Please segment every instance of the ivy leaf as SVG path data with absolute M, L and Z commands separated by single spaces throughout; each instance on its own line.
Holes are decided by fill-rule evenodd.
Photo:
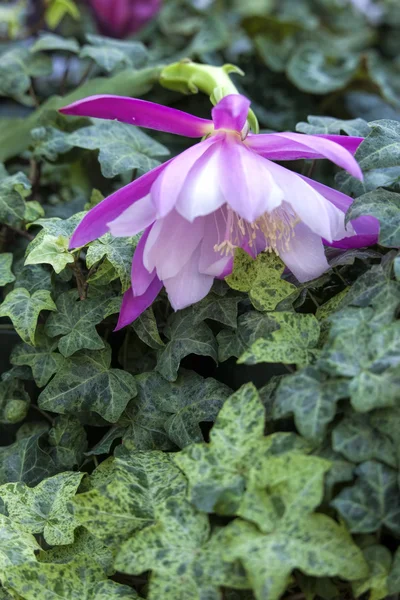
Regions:
M 354 200 L 346 214 L 346 223 L 362 215 L 369 215 L 378 219 L 380 224 L 379 242 L 382 246 L 391 247 L 396 247 L 400 246 L 400 195 L 383 189 L 377 189 L 361 196 Z
M 144 526 L 150 525 L 158 520 L 161 507 L 170 497 L 181 496 L 185 493 L 186 485 L 185 478 L 174 465 L 168 455 L 155 451 L 153 452 L 137 452 L 126 457 L 113 458 L 108 470 L 97 469 L 91 477 L 92 487 L 87 492 L 76 495 L 72 502 L 71 506 L 78 521 L 95 536 L 107 543 L 119 543 Z
M 12 98 L 19 102 L 28 106 L 33 106 L 33 100 L 28 94 L 31 84 L 31 77 L 40 76 L 46 76 L 51 74 L 52 66 L 51 58 L 43 54 L 39 55 L 31 54 L 27 48 L 19 47 L 14 47 L 1 55 L 0 70 L 0 96 L 4 96 Z
M 0 286 L 4 286 L 15 281 L 15 276 L 11 270 L 13 259 L 13 253 L 0 253 Z
M 232 274 L 225 278 L 230 287 L 236 290 L 244 292 L 248 292 L 253 305 L 257 310 L 266 311 L 270 311 L 275 310 L 279 303 L 295 293 L 297 290 L 296 286 L 282 279 L 282 275 L 285 268 L 284 264 L 278 256 L 272 253 L 260 253 L 255 260 L 244 251 L 240 249 L 235 252 L 234 267 Z
M 19 226 L 24 219 L 26 207 L 25 200 L 26 196 L 29 194 L 31 186 L 27 177 L 21 172 L 17 173 L 17 174 L 0 179 L 0 222 L 13 226 Z
M 9 446 L 0 447 L 0 456 L 1 460 L 0 473 L 0 484 L 14 482 L 23 482 L 30 486 L 36 485 L 46 477 L 54 473 L 55 466 L 50 456 L 46 451 L 42 449 L 40 442 L 43 435 L 43 430 L 32 435 L 28 433 Z
M 68 239 L 62 236 L 57 237 L 49 235 L 45 235 L 39 244 L 35 246 L 33 250 L 29 252 L 29 247 L 25 265 L 41 264 L 45 263 L 51 265 L 56 273 L 60 273 L 67 265 L 74 262 L 74 258 L 68 250 Z
M 48 433 L 48 440 L 50 448 L 50 454 L 58 468 L 63 469 L 71 469 L 81 464 L 84 453 L 87 447 L 87 439 L 85 429 L 77 419 L 72 416 L 60 416 L 55 419 L 52 427 Z
M 126 291 L 131 286 L 131 267 L 133 255 L 137 242 L 137 237 L 129 238 L 115 238 L 108 233 L 89 245 L 86 257 L 86 264 L 89 269 L 105 257 L 107 258 L 108 262 L 112 265 L 121 281 L 122 291 Z
M 51 276 L 48 268 L 38 265 L 24 266 L 20 271 L 16 272 L 15 288 L 25 288 L 31 294 L 39 290 L 47 290 L 51 292 L 53 288 L 51 280 Z
M 47 51 L 61 51 L 70 52 L 75 54 L 79 52 L 79 46 L 77 42 L 74 38 L 65 38 L 61 36 L 51 33 L 47 33 L 39 36 L 39 37 L 30 49 L 30 52 L 34 53 L 38 52 Z
M 29 223 L 34 221 L 42 217 L 44 217 L 45 213 L 43 208 L 41 204 L 37 201 L 29 200 L 31 201 L 26 202 L 25 205 L 24 221 Z
M 73 146 L 68 142 L 68 133 L 52 126 L 42 126 L 40 127 L 36 127 L 30 132 L 33 143 L 33 155 L 38 160 L 46 159 L 48 161 L 52 162 L 56 161 L 59 155 L 67 152 L 72 149 Z M 30 219 L 32 222 L 34 219 Z
M 160 163 L 154 157 L 169 155 L 169 150 L 138 129 L 129 125 L 115 121 L 105 122 L 101 121 L 93 125 L 81 128 L 69 135 L 68 142 L 74 146 L 89 150 L 99 150 L 99 160 L 103 177 L 111 178 L 133 169 L 138 169 L 142 172 L 147 172 Z
M 41 218 L 30 224 L 30 226 L 41 227 L 42 229 L 29 246 L 30 252 L 32 252 L 42 241 L 45 236 L 48 235 L 58 238 L 61 236 L 69 240 L 77 226 L 80 222 L 86 213 L 84 212 L 79 212 L 66 219 L 62 219 L 57 217 L 47 218 Z
M 113 71 L 117 68 L 140 68 L 147 62 L 147 52 L 146 48 L 142 43 L 135 41 L 131 41 L 119 40 L 97 35 L 87 34 L 86 38 L 89 44 L 83 46 L 80 52 L 80 58 L 91 58 L 100 67 L 109 73 Z
M 210 444 L 191 444 L 173 458 L 189 480 L 189 499 L 199 510 L 226 515 L 235 514 L 246 488 L 247 472 L 263 452 L 264 409 L 256 389 L 252 384 L 247 384 L 225 401 L 210 434 Z
M 299 122 L 296 126 L 296 131 L 311 135 L 323 134 L 338 135 L 344 133 L 350 136 L 365 137 L 369 134 L 371 130 L 367 122 L 360 118 L 344 120 L 338 119 L 331 117 L 309 115 L 307 118 L 307 122 Z
M 149 307 L 133 322 L 132 327 L 139 338 L 148 346 L 156 350 L 164 347 L 165 345 L 161 338 L 159 333 L 156 319 L 154 313 L 153 308 Z
M 382 600 L 388 596 L 388 590 L 387 579 L 391 567 L 392 559 L 391 553 L 386 547 L 379 545 L 372 545 L 364 549 L 363 554 L 369 568 L 369 574 L 367 578 L 362 580 L 356 581 L 352 584 L 352 589 L 355 597 L 357 598 L 370 591 L 369 600 Z
M 131 587 L 119 584 L 107 578 L 102 568 L 88 557 L 82 557 L 67 564 L 28 563 L 7 570 L 6 579 L 7 586 L 23 594 L 24 600 L 52 600 L 56 598 L 67 600 L 134 600 L 140 598 Z
M 48 319 L 46 323 L 45 331 L 48 336 L 52 338 L 57 336 L 61 336 L 58 342 L 58 349 L 64 357 L 69 357 L 81 349 L 96 350 L 104 348 L 104 343 L 96 330 L 96 325 L 102 321 L 112 308 L 112 301 L 113 297 L 107 294 L 103 296 L 96 295 L 92 298 L 84 300 L 79 300 L 79 296 L 77 290 L 71 290 L 60 295 L 56 300 L 57 312 Z M 115 313 L 119 308 L 115 307 Z
M 295 363 L 301 366 L 310 362 L 315 356 L 320 333 L 320 327 L 317 319 L 311 314 L 305 314 L 286 312 L 279 312 L 267 315 L 279 325 L 278 330 L 272 332 L 268 338 L 258 338 L 245 353 L 240 356 L 238 363 L 255 364 L 262 362 L 281 363 L 290 364 Z
M 113 423 L 119 419 L 127 404 L 137 393 L 134 379 L 131 374 L 118 369 L 110 368 L 111 360 L 111 348 L 107 345 L 105 350 L 81 353 L 72 358 L 66 359 L 63 365 L 40 395 L 38 401 L 41 409 L 63 414 L 72 414 L 78 411 L 92 411 L 99 414 L 106 420 Z
M 207 319 L 213 320 L 233 328 L 236 328 L 237 324 L 237 319 L 238 305 L 242 298 L 241 296 L 231 296 L 229 295 L 221 296 L 212 292 L 201 301 L 195 304 L 194 308 L 195 316 L 194 323 L 200 323 Z
M 8 294 L 3 302 L 0 306 L 0 316 L 8 316 L 11 320 L 20 337 L 28 344 L 35 345 L 35 332 L 39 315 L 42 310 L 55 311 L 57 310 L 49 291 L 45 290 L 41 290 L 35 291 L 32 295 L 24 288 L 16 288 Z
M 356 472 L 358 478 L 355 484 L 342 490 L 331 503 L 345 520 L 351 532 L 356 533 L 370 533 L 378 530 L 382 527 L 386 528 L 396 536 L 400 536 L 400 493 L 397 478 L 397 472 L 389 467 L 375 461 L 367 461 L 357 467 Z
M 40 547 L 33 536 L 25 531 L 16 523 L 0 513 L 0 578 L 3 582 L 4 576 L 11 567 L 35 561 L 35 551 L 40 550 Z
M 5 504 L 9 517 L 26 531 L 35 534 L 43 533 L 45 541 L 50 545 L 64 545 L 74 542 L 74 531 L 78 524 L 73 516 L 67 511 L 67 504 L 75 495 L 84 474 L 67 471 L 46 479 L 33 488 L 29 488 L 25 483 L 9 483 L 0 487 L 0 497 Z
M 38 326 L 35 337 L 35 347 L 28 344 L 18 344 L 12 351 L 10 359 L 11 364 L 19 366 L 23 365 L 27 365 L 31 367 L 33 376 L 38 387 L 44 387 L 52 376 L 62 367 L 64 360 L 63 356 L 56 352 L 58 341 L 51 340 L 44 334 L 43 326 Z
M 219 359 L 221 362 L 226 360 L 232 356 L 239 357 L 259 338 L 268 338 L 272 332 L 279 329 L 279 325 L 270 313 L 266 314 L 261 314 L 255 311 L 251 311 L 239 316 L 236 331 L 232 331 L 227 329 L 221 331 L 217 336 Z
M 66 15 L 70 15 L 75 20 L 79 19 L 80 13 L 78 8 L 73 0 L 50 0 L 45 12 L 45 21 L 47 25 L 50 29 L 56 29 Z
M 148 570 L 152 571 L 149 587 L 149 600 L 156 600 L 160 598 L 167 600 L 197 600 L 201 598 L 216 600 L 220 599 L 219 586 L 224 585 L 235 587 L 248 587 L 246 580 L 239 568 L 224 561 L 221 557 L 223 548 L 218 533 L 210 539 L 210 527 L 207 516 L 199 513 L 184 499 L 176 497 L 167 502 L 163 508 L 162 524 L 155 524 L 141 530 L 123 544 L 116 558 L 116 568 L 122 572 L 138 575 Z
M 194 372 L 182 370 L 174 383 L 168 382 L 156 372 L 144 373 L 135 378 L 138 394 L 130 409 L 123 416 L 120 423 L 130 422 L 130 429 L 127 433 L 128 439 L 134 441 L 135 447 L 149 450 L 153 448 L 168 449 L 165 445 L 165 437 L 169 438 L 174 444 L 181 448 L 191 443 L 203 441 L 203 435 L 198 423 L 214 421 L 226 398 L 230 395 L 231 391 L 227 386 L 211 378 L 204 379 Z M 124 443 L 127 443 L 124 436 Z
M 13 424 L 17 423 L 25 418 L 28 412 L 30 403 L 30 398 L 24 387 L 23 383 L 17 379 L 8 379 L 10 380 L 0 382 L 0 423 L 5 424 Z
M 215 338 L 211 330 L 204 322 L 195 324 L 195 313 L 191 307 L 188 310 L 180 311 L 170 317 L 165 333 L 170 341 L 166 344 L 165 348 L 159 351 L 156 369 L 169 381 L 176 380 L 179 367 L 181 360 L 190 354 L 194 354 L 202 356 L 209 356 L 217 362 L 217 351 Z
M 398 548 L 394 556 L 393 562 L 387 582 L 388 588 L 388 593 L 393 594 L 399 593 L 400 589 L 400 548 Z
M 334 418 L 336 413 L 336 404 L 339 400 L 348 397 L 348 384 L 346 380 L 330 380 L 315 367 L 306 367 L 295 374 L 285 377 L 280 383 L 274 403 L 273 414 L 274 419 L 285 417 L 294 413 L 296 427 L 302 436 L 316 442 L 321 442 L 325 437 L 328 425 Z

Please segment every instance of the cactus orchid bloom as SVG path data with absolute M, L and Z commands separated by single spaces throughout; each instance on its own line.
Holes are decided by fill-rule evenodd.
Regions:
M 102 32 L 107 35 L 118 38 L 124 38 L 138 31 L 152 18 L 157 14 L 161 7 L 161 0 L 89 0 L 89 2 Z
M 327 158 L 356 177 L 362 179 L 362 171 L 353 155 L 363 138 L 334 135 L 309 135 L 294 133 L 250 134 L 247 123 L 250 101 L 242 95 L 233 94 L 224 97 L 212 110 L 212 120 L 203 119 L 177 110 L 142 100 L 115 96 L 95 96 L 76 102 L 60 111 L 65 114 L 117 120 L 131 124 L 203 140 L 109 196 L 86 215 L 72 236 L 71 247 L 80 247 L 110 231 L 115 236 L 132 236 L 144 230 L 135 252 L 132 267 L 132 287 L 125 294 L 117 328 L 121 328 L 136 319 L 153 301 L 164 285 L 174 310 L 181 309 L 198 301 L 207 295 L 215 278 L 222 278 L 231 272 L 235 247 L 243 248 L 254 257 L 264 250 L 276 252 L 301 283 L 314 278 L 328 269 L 323 243 L 342 248 L 359 247 L 376 243 L 379 225 L 374 217 L 360 217 L 345 227 L 345 213 L 352 201 L 351 197 L 289 170 L 272 161 Z

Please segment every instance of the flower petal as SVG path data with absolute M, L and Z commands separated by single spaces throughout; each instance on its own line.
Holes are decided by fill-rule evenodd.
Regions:
M 62 114 L 78 116 L 85 116 L 105 119 L 116 120 L 138 126 L 176 134 L 188 137 L 202 137 L 213 130 L 212 121 L 194 116 L 182 111 L 151 102 L 134 98 L 111 95 L 95 95 L 77 101 L 59 110 Z
M 125 210 L 135 202 L 141 199 L 149 193 L 151 186 L 157 178 L 167 166 L 170 161 L 167 162 L 150 171 L 131 183 L 109 196 L 92 209 L 88 213 L 77 227 L 70 241 L 69 248 L 74 248 L 86 245 L 91 241 L 105 234 L 108 230 L 108 223 L 114 220 Z
M 270 163 L 248 148 L 234 136 L 227 135 L 222 143 L 220 158 L 220 184 L 226 201 L 234 211 L 247 221 L 254 222 L 265 212 L 270 212 L 279 206 L 284 198 L 284 193 L 274 180 L 269 168 Z
M 214 277 L 199 273 L 198 266 L 200 254 L 200 244 L 189 260 L 178 274 L 171 278 L 164 280 L 164 284 L 171 304 L 174 310 L 182 309 L 199 301 L 207 295 L 211 288 L 213 283 Z
M 209 138 L 191 147 L 174 158 L 170 161 L 162 176 L 157 179 L 151 189 L 151 195 L 153 203 L 156 208 L 158 218 L 163 218 L 172 210 L 177 202 L 180 193 L 191 169 L 199 158 L 204 154 L 209 147 L 219 140 L 218 136 L 212 136 Z
M 327 139 L 336 143 L 340 145 L 346 149 L 354 155 L 358 148 L 365 138 L 355 136 L 339 135 L 321 134 L 317 134 L 317 137 L 321 137 Z
M 144 232 L 139 241 L 135 250 L 133 257 L 131 271 L 131 279 L 132 291 L 134 296 L 140 296 L 144 294 L 153 280 L 156 274 L 154 270 L 150 273 L 145 267 L 143 263 L 143 253 L 151 228 L 149 226 Z
M 251 102 L 245 97 L 239 94 L 233 94 L 224 96 L 212 110 L 212 117 L 215 129 L 224 129 L 236 131 L 240 133 L 245 126 Z
M 115 329 L 117 331 L 133 322 L 137 318 L 150 306 L 157 296 L 163 286 L 162 282 L 155 276 L 153 280 L 144 294 L 140 296 L 134 296 L 131 288 L 124 294 L 121 308 L 118 323 Z
M 199 261 L 199 271 L 204 274 L 219 277 L 225 272 L 232 261 L 232 257 L 228 256 L 224 256 L 213 248 L 223 241 L 226 225 L 226 214 L 224 218 L 223 209 L 206 217 L 203 237 L 201 247 Z
M 282 133 L 250 135 L 246 140 L 246 144 L 258 153 L 270 160 L 281 160 L 310 159 L 326 158 L 330 160 L 347 171 L 355 177 L 362 180 L 363 175 L 360 167 L 350 151 L 345 146 L 345 144 L 340 144 L 324 136 L 317 136 L 288 132 Z M 338 138 L 342 136 L 330 136 Z
M 131 237 L 142 231 L 154 222 L 156 217 L 156 211 L 152 203 L 150 195 L 147 195 L 131 205 L 115 219 L 107 224 L 108 227 L 112 235 L 116 237 Z
M 350 224 L 345 229 L 344 220 L 344 213 L 330 202 L 296 173 L 292 172 L 273 162 L 267 161 L 269 169 L 276 182 L 283 191 L 286 202 L 291 205 L 293 209 L 298 216 L 312 231 L 330 242 L 335 239 L 341 239 L 354 232 Z
M 294 236 L 290 242 L 290 249 L 279 249 L 279 255 L 285 264 L 300 282 L 304 282 L 316 278 L 330 268 L 325 255 L 321 237 L 314 233 L 303 223 L 299 223 L 294 230 Z
M 189 260 L 200 241 L 203 235 L 205 219 L 200 218 L 190 223 L 174 210 L 163 219 L 156 222 L 149 235 L 144 252 L 143 261 L 145 266 L 149 272 L 156 268 L 158 277 L 163 280 L 173 277 L 178 274 Z

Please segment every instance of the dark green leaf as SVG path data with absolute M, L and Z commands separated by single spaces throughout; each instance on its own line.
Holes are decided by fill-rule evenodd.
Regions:
M 346 215 L 346 222 L 353 220 L 362 215 L 369 215 L 377 218 L 380 224 L 379 243 L 383 246 L 392 247 L 396 247 L 400 246 L 400 194 L 381 189 L 370 192 L 359 197 L 352 203 Z
M 52 427 L 49 431 L 48 436 L 48 440 L 50 447 L 50 454 L 58 468 L 71 469 L 81 464 L 84 453 L 87 447 L 87 442 L 86 433 L 84 428 L 77 419 L 72 416 L 60 416 L 55 419 Z
M 88 34 L 86 37 L 89 44 L 82 47 L 80 54 L 80 58 L 90 58 L 100 67 L 109 73 L 113 71 L 117 68 L 138 68 L 143 67 L 147 60 L 147 54 L 146 47 L 141 43 L 136 41 L 120 40 L 109 38 L 103 36 Z
M 30 403 L 30 398 L 26 391 L 25 391 L 23 383 L 17 379 L 8 379 L 10 380 L 0 382 L 0 423 L 7 424 L 13 424 L 23 420 L 27 415 Z
M 11 270 L 13 259 L 12 253 L 0 253 L 0 286 L 4 286 L 15 281 L 15 276 Z

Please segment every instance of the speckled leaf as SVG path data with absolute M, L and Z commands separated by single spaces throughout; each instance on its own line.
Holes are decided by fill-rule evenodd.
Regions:
M 55 311 L 56 307 L 48 290 L 41 290 L 35 291 L 32 295 L 24 288 L 16 288 L 8 294 L 0 307 L 0 316 L 8 316 L 11 320 L 16 330 L 24 342 L 28 344 L 35 345 L 35 333 L 40 312 L 43 310 Z
M 195 312 L 190 308 L 183 311 L 179 311 L 170 318 L 165 333 L 170 341 L 166 344 L 165 348 L 159 351 L 157 362 L 157 369 L 168 381 L 172 381 L 176 380 L 179 367 L 181 360 L 190 354 L 194 354 L 202 356 L 209 356 L 217 362 L 217 352 L 216 341 L 211 330 L 204 322 L 195 324 L 194 320 L 195 316 Z
M 0 254 L 0 286 L 4 286 L 15 281 L 15 276 L 11 270 L 13 259 L 13 254 L 11 253 L 5 252 Z
M 381 189 L 377 189 L 358 197 L 351 205 L 346 215 L 346 222 L 353 220 L 362 215 L 370 215 L 376 217 L 379 221 L 380 225 L 379 242 L 382 246 L 391 247 L 400 247 L 400 194 Z
M 69 240 L 73 232 L 84 216 L 86 212 L 79 212 L 66 219 L 62 219 L 57 217 L 47 218 L 42 218 L 37 220 L 33 223 L 30 223 L 29 226 L 41 227 L 42 229 L 36 236 L 34 240 L 29 244 L 30 251 L 39 246 L 45 236 L 49 235 L 57 238 L 61 236 Z
M 14 175 L 9 176 L 0 180 L 0 222 L 15 226 L 19 226 L 24 219 L 26 207 L 24 198 L 29 195 L 30 189 L 30 183 L 26 175 L 21 172 Z
M 132 169 L 138 169 L 142 172 L 148 171 L 159 164 L 155 157 L 168 155 L 169 151 L 142 131 L 128 124 L 112 121 L 101 121 L 88 127 L 84 127 L 70 134 L 67 141 L 74 146 L 89 150 L 99 150 L 99 160 L 104 177 L 111 178 Z
M 76 493 L 84 473 L 65 472 L 46 479 L 33 488 L 29 488 L 25 483 L 11 483 L 0 486 L 0 497 L 5 504 L 9 517 L 26 531 L 33 534 L 43 533 L 45 541 L 50 545 L 63 545 L 72 543 L 74 539 L 74 531 L 78 524 L 74 516 L 67 511 L 67 504 Z
M 350 136 L 365 137 L 370 133 L 370 128 L 367 122 L 360 118 L 344 120 L 331 117 L 310 115 L 306 118 L 308 122 L 299 122 L 296 126 L 296 131 L 310 135 L 324 134 L 333 135 L 339 135 L 344 133 Z
M 35 557 L 34 552 L 40 549 L 40 547 L 33 536 L 25 531 L 16 523 L 4 515 L 0 514 L 0 580 L 4 581 L 4 576 L 8 569 L 14 566 L 21 565 L 30 561 L 35 561 Z
M 42 429 L 39 433 L 28 432 L 23 436 L 17 436 L 17 441 L 9 446 L 0 447 L 0 484 L 14 482 L 23 482 L 30 486 L 36 485 L 46 477 L 55 473 L 55 466 L 53 461 L 48 452 L 43 449 L 41 445 L 41 439 L 45 430 Z
M 31 54 L 28 48 L 20 47 L 12 48 L 2 54 L 0 64 L 0 96 L 4 96 L 12 98 L 28 106 L 32 106 L 34 102 L 28 92 L 31 85 L 31 77 L 51 75 L 52 66 L 51 58 L 43 54 L 39 55 Z
M 375 461 L 368 461 L 357 467 L 356 472 L 358 478 L 355 484 L 342 490 L 331 503 L 345 520 L 351 532 L 356 533 L 370 533 L 378 530 L 382 527 L 386 528 L 396 536 L 400 536 L 400 492 L 397 479 L 397 472 L 389 467 Z
M 229 515 L 234 514 L 242 500 L 250 467 L 254 465 L 263 451 L 264 409 L 256 389 L 252 384 L 247 384 L 225 401 L 210 434 L 210 443 L 190 445 L 174 457 L 176 464 L 182 469 L 189 481 L 189 499 L 199 510 Z
M 142 66 L 146 63 L 147 57 L 147 51 L 145 46 L 141 43 L 137 41 L 119 40 L 97 35 L 89 34 L 86 37 L 89 43 L 83 46 L 80 53 L 80 58 L 89 58 L 96 62 L 97 65 L 109 73 L 113 71 L 117 68 L 137 68 Z
M 39 244 L 35 246 L 33 250 L 29 252 L 29 247 L 27 257 L 25 260 L 25 265 L 42 264 L 50 264 L 56 273 L 60 273 L 67 265 L 74 262 L 74 258 L 68 250 L 68 239 L 62 236 L 57 237 L 50 235 L 45 235 Z
M 387 582 L 388 588 L 388 592 L 391 594 L 395 594 L 400 593 L 400 548 L 398 548 L 394 556 L 393 562 Z
M 241 296 L 234 296 L 230 295 L 220 296 L 211 292 L 201 301 L 195 304 L 194 308 L 195 314 L 194 322 L 196 324 L 208 319 L 218 322 L 230 327 L 236 327 L 237 321 L 237 317 L 238 305 L 242 298 Z
M 369 600 L 382 600 L 388 596 L 388 590 L 387 579 L 390 569 L 392 561 L 392 557 L 390 552 L 386 547 L 379 545 L 372 545 L 363 550 L 364 557 L 369 567 L 369 574 L 367 578 L 354 582 L 352 585 L 354 596 L 358 598 L 369 591 Z
M 324 439 L 328 424 L 334 419 L 337 409 L 336 404 L 339 400 L 348 396 L 348 384 L 346 380 L 327 380 L 326 376 L 314 367 L 307 367 L 297 373 L 284 378 L 279 386 L 274 404 L 273 415 L 275 419 L 284 417 L 290 414 L 294 414 L 296 426 L 301 435 L 318 443 Z
M 52 426 L 48 434 L 48 440 L 50 447 L 50 453 L 57 467 L 67 469 L 71 469 L 81 464 L 83 459 L 83 455 L 87 447 L 87 439 L 85 429 L 75 417 L 69 416 L 60 416 L 55 419 Z
M 220 544 L 218 533 L 210 538 L 210 528 L 207 516 L 197 512 L 185 499 L 175 498 L 169 500 L 162 509 L 163 515 L 162 524 L 156 524 L 141 530 L 135 536 L 124 543 L 116 558 L 116 568 L 122 572 L 138 575 L 148 570 L 152 571 L 148 596 L 149 600 L 157 600 L 161 597 L 165 600 L 219 600 L 220 596 L 218 587 L 222 585 L 246 588 L 248 585 L 240 567 L 223 560 L 221 556 L 223 548 Z
M 111 348 L 107 345 L 104 350 L 81 353 L 72 358 L 66 359 L 62 367 L 40 395 L 38 401 L 42 409 L 63 414 L 73 414 L 77 411 L 92 411 L 99 414 L 108 421 L 113 423 L 119 419 L 127 404 L 136 394 L 136 385 L 132 375 L 119 369 L 110 368 L 111 360 Z
M 52 376 L 61 368 L 64 362 L 63 356 L 56 352 L 58 341 L 50 340 L 45 334 L 43 330 L 43 326 L 38 326 L 35 337 L 35 347 L 28 344 L 21 344 L 14 347 L 10 359 L 11 364 L 20 366 L 27 365 L 31 367 L 33 376 L 38 387 L 44 387 Z
M 10 380 L 0 382 L 0 424 L 13 424 L 17 423 L 25 418 L 28 412 L 30 403 L 30 398 L 24 387 L 23 382 L 16 379 L 8 379 Z
M 121 282 L 123 292 L 127 290 L 130 286 L 131 274 L 131 267 L 134 250 L 138 241 L 137 237 L 129 238 L 118 238 L 112 237 L 109 233 L 96 240 L 89 245 L 86 257 L 86 264 L 89 269 L 105 257 L 114 268 Z
M 75 496 L 71 506 L 78 521 L 95 536 L 107 543 L 120 542 L 128 537 L 131 533 L 151 524 L 158 520 L 161 508 L 170 497 L 185 495 L 186 482 L 184 477 L 171 461 L 168 455 L 155 451 L 130 453 L 128 458 L 121 457 L 114 460 L 110 465 L 110 469 L 103 474 L 100 469 L 100 478 L 97 478 L 97 469 L 92 476 L 93 488 L 86 492 Z
M 218 348 L 218 357 L 221 362 L 226 360 L 232 356 L 239 357 L 259 338 L 268 338 L 272 332 L 279 329 L 279 324 L 269 313 L 265 314 L 261 314 L 255 311 L 251 311 L 240 315 L 237 321 L 237 327 L 236 331 L 225 329 L 220 332 L 217 336 Z
M 159 333 L 156 319 L 154 313 L 153 308 L 149 307 L 133 322 L 132 326 L 138 337 L 146 344 L 150 347 L 156 350 L 164 347 L 165 345 L 161 338 Z
M 45 290 L 52 291 L 52 286 L 50 268 L 39 265 L 29 265 L 24 267 L 16 272 L 15 288 L 24 288 L 31 294 L 39 290 Z

